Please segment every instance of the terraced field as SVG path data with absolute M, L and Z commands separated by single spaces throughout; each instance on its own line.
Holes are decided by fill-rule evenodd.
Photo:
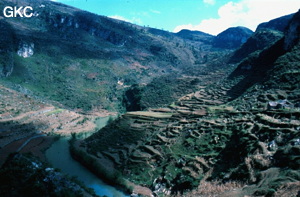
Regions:
M 283 165 L 296 170 L 300 160 L 297 151 L 299 151 L 299 144 L 300 114 L 299 109 L 261 110 L 238 111 L 226 101 L 226 89 L 211 90 L 204 88 L 180 99 L 169 107 L 140 112 L 130 112 L 125 114 L 115 122 L 81 143 L 81 150 L 85 150 L 99 159 L 99 163 L 112 163 L 111 167 L 119 170 L 129 180 L 137 184 L 145 185 L 153 190 L 157 194 L 161 193 L 168 194 L 194 188 L 199 185 L 200 180 L 207 179 L 235 180 L 245 184 L 255 183 L 261 181 L 262 188 L 268 186 L 263 182 L 264 178 L 258 175 L 263 171 L 269 169 L 276 169 Z M 257 188 L 252 188 L 250 192 L 255 192 Z M 246 186 L 243 192 L 248 191 Z

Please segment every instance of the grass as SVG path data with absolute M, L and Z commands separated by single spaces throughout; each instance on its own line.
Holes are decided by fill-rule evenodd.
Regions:
M 137 115 L 150 117 L 157 118 L 171 118 L 173 114 L 174 113 L 169 113 L 153 112 L 142 111 L 138 111 L 136 112 L 127 112 L 127 114 L 133 115 Z
M 58 114 L 64 111 L 64 109 L 55 109 L 55 110 L 47 112 L 48 113 L 45 113 L 46 116 L 55 115 L 53 114 Z
M 208 107 L 207 111 L 210 113 L 224 113 L 235 112 L 234 108 L 231 106 L 221 105 L 217 105 L 219 106 L 212 106 Z

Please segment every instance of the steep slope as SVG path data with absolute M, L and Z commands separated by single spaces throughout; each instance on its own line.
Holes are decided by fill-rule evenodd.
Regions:
M 292 18 L 294 14 L 290 14 L 290 15 L 283 16 L 269 21 L 264 23 L 259 24 L 256 30 L 256 31 L 264 29 L 270 29 L 283 32 L 286 31 L 287 25 L 288 27 L 289 22 Z
M 231 63 L 237 63 L 242 60 L 248 56 L 253 56 L 258 55 L 259 52 L 264 49 L 271 46 L 273 44 L 284 36 L 282 32 L 269 29 L 260 29 L 255 32 L 238 50 L 236 50 L 231 58 Z
M 237 82 L 231 89 L 228 94 L 230 94 L 233 98 L 243 94 L 246 89 L 251 88 L 252 92 L 260 92 L 256 91 L 263 86 L 265 90 L 272 89 L 284 90 L 290 92 L 290 95 L 293 95 L 292 92 L 297 90 L 298 86 L 297 65 L 298 58 L 299 26 L 299 12 L 294 15 L 283 37 L 277 41 L 271 46 L 266 48 L 259 53 L 249 56 L 242 61 L 241 62 L 233 73 L 229 76 L 232 80 Z M 253 87 L 251 86 L 257 85 L 257 87 Z M 293 99 L 293 101 L 298 102 L 298 101 Z M 284 96 L 280 98 L 287 98 Z
M 86 157 L 93 157 L 93 161 L 99 165 L 109 163 L 112 168 L 119 171 L 126 179 L 138 184 L 146 185 L 155 193 L 168 195 L 172 193 L 180 195 L 185 191 L 194 190 L 186 196 L 243 196 L 247 195 L 262 196 L 280 195 L 284 187 L 294 188 L 289 193 L 296 195 L 300 189 L 296 187 L 300 180 L 299 168 L 300 164 L 299 131 L 300 126 L 299 101 L 299 57 L 299 21 L 300 11 L 289 22 L 288 30 L 282 38 L 261 51 L 257 55 L 244 59 L 225 81 L 221 79 L 218 83 L 208 84 L 197 91 L 184 97 L 173 103 L 167 108 L 152 109 L 144 112 L 129 112 L 95 134 L 81 142 L 77 141 L 74 153 L 87 165 Z M 213 186 L 210 192 L 203 191 L 203 187 L 193 190 L 200 184 L 209 184 Z M 222 190 L 222 182 L 232 183 L 228 190 Z M 212 180 L 221 180 L 216 185 Z

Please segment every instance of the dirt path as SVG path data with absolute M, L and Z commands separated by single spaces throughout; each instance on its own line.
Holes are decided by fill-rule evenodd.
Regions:
M 47 135 L 43 134 L 41 135 L 36 135 L 31 137 L 24 142 L 16 151 L 16 152 L 20 152 L 31 140 L 37 138 L 44 137 Z
M 0 115 L 0 122 L 15 121 L 21 120 L 22 119 L 26 117 L 36 116 L 37 115 L 41 114 L 45 114 L 45 113 L 53 111 L 56 108 L 52 106 L 48 106 L 50 107 L 45 107 L 41 109 L 34 111 L 30 111 L 26 113 L 21 114 L 15 117 L 7 118 L 5 118 L 1 119 L 2 117 L 1 113 Z

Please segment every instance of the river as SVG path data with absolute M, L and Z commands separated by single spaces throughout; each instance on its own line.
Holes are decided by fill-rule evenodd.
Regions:
M 94 189 L 96 194 L 101 196 L 105 195 L 109 197 L 128 197 L 125 194 L 113 187 L 103 182 L 103 181 L 93 174 L 78 162 L 73 159 L 70 154 L 69 149 L 68 138 L 62 136 L 59 140 L 52 144 L 52 145 L 46 152 L 46 157 L 49 162 L 54 167 L 59 169 L 63 172 L 71 176 L 75 176 L 87 186 Z M 97 124 L 98 129 L 102 127 L 107 123 L 108 117 L 98 119 Z

